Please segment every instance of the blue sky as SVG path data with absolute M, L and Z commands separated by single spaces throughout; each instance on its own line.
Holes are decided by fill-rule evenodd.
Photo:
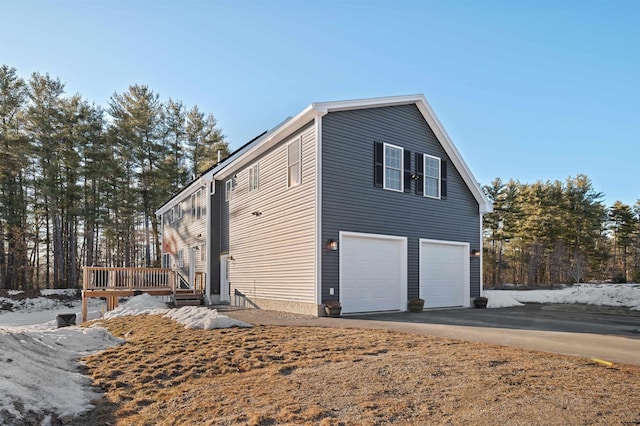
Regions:
M 15 67 L 24 78 L 36 71 L 61 78 L 70 94 L 77 93 L 104 107 L 113 93 L 126 91 L 130 84 L 147 84 L 164 99 L 172 98 L 214 114 L 233 149 L 313 102 L 420 93 L 424 93 L 479 182 L 486 185 L 495 177 L 522 181 L 559 180 L 582 173 L 592 178 L 595 189 L 604 193 L 607 206 L 618 200 L 632 205 L 640 196 L 640 0 L 578 1 L 462 1 L 188 1 L 62 1 L 0 0 L 0 63 Z

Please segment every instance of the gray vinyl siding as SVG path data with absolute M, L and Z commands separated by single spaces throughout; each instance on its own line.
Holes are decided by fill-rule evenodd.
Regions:
M 212 295 L 220 295 L 220 255 L 228 250 L 228 209 L 224 202 L 224 183 L 219 181 L 215 181 L 215 194 L 211 195 L 211 213 L 209 217 L 212 240 L 210 246 L 210 250 L 208 258 L 210 282 L 210 291 Z
M 336 112 L 332 112 L 323 117 L 322 126 L 322 272 L 322 295 L 323 301 L 336 296 L 329 296 L 329 287 L 339 289 L 339 253 L 328 251 L 325 243 L 330 239 L 339 240 L 339 231 L 345 231 L 391 235 L 408 237 L 408 298 L 417 297 L 419 290 L 419 238 L 469 242 L 472 249 L 480 248 L 479 205 L 415 105 L 405 105 Z M 415 194 L 415 180 L 410 193 L 396 192 L 374 187 L 374 145 L 376 141 L 396 145 L 412 152 L 412 169 L 415 173 L 414 154 L 418 152 L 436 156 L 448 162 L 448 195 L 446 199 L 433 199 Z M 479 296 L 480 286 L 480 266 L 478 257 L 470 260 L 470 296 Z
M 308 124 L 236 173 L 235 186 L 229 204 L 229 253 L 233 258 L 230 264 L 230 286 L 232 295 L 236 289 L 249 298 L 257 298 L 309 303 L 315 303 L 315 284 L 316 236 L 315 232 L 316 216 L 315 211 L 316 189 L 316 146 L 314 126 Z M 301 137 L 301 184 L 287 188 L 287 144 Z M 259 171 L 259 187 L 257 191 L 249 191 L 249 168 L 258 163 Z
M 229 247 L 229 203 L 225 199 L 225 186 L 226 180 L 217 182 L 218 186 L 217 185 L 218 190 L 220 210 L 220 254 L 228 253 Z

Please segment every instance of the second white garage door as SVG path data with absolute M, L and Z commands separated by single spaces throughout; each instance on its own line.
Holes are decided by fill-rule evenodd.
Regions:
M 406 310 L 407 288 L 407 238 L 401 237 L 340 232 L 340 298 L 343 313 L 386 311 L 393 310 Z
M 425 300 L 425 306 L 430 308 L 439 307 L 469 306 L 469 244 L 434 240 L 420 240 L 420 297 Z

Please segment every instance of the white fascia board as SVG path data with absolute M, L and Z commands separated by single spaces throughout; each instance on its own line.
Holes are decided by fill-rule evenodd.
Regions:
M 301 112 L 275 131 L 264 140 L 225 167 L 224 169 L 215 174 L 215 178 L 219 180 L 225 179 L 266 151 L 304 125 L 312 121 L 317 117 L 321 117 L 332 111 L 351 110 L 408 104 L 417 102 L 424 96 L 420 95 L 405 95 L 407 96 L 384 97 L 342 101 L 334 101 L 313 103 L 306 108 Z
M 305 124 L 312 121 L 317 117 L 321 117 L 331 112 L 411 104 L 415 104 L 418 108 L 458 170 L 472 193 L 479 204 L 480 213 L 487 213 L 492 211 L 492 205 L 481 189 L 475 178 L 425 97 L 421 94 L 340 101 L 313 103 L 258 144 L 215 174 L 216 180 L 223 180 L 251 162 L 257 157 L 291 134 Z M 167 204 L 162 210 L 166 211 L 171 203 Z M 209 182 L 214 176 L 208 176 Z
M 420 99 L 416 104 L 418 108 L 441 144 L 461 175 L 466 184 L 479 204 L 479 209 L 481 214 L 492 212 L 492 204 L 481 189 L 477 181 L 461 155 L 428 102 L 424 96 L 420 94 Z
M 424 95 L 402 95 L 404 96 L 383 97 L 363 99 L 340 101 L 320 102 L 311 105 L 318 111 L 326 113 L 329 112 L 335 112 L 345 110 L 353 110 L 379 107 L 383 107 L 399 105 L 415 103 L 419 101 Z
M 256 158 L 287 137 L 304 125 L 314 120 L 317 115 L 317 111 L 312 104 L 306 108 L 301 112 L 276 130 L 266 138 L 251 149 L 233 161 L 215 175 L 215 180 L 222 180 L 230 176 L 249 163 L 255 161 Z
M 160 216 L 169 210 L 173 207 L 178 203 L 189 197 L 196 191 L 203 187 L 208 185 L 212 180 L 212 174 L 208 172 L 192 182 L 182 191 L 163 205 L 162 207 L 155 212 L 156 216 Z

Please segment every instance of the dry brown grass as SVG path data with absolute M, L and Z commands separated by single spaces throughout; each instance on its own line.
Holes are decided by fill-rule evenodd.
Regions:
M 597 424 L 637 424 L 640 420 L 640 367 L 620 365 L 607 369 L 584 359 L 425 336 L 375 330 L 261 326 L 249 329 L 189 330 L 170 320 L 155 316 L 136 316 L 103 321 L 113 334 L 127 337 L 127 343 L 85 359 L 94 383 L 106 391 L 105 398 L 92 413 L 75 420 L 73 424 L 164 425 L 267 425 L 280 424 L 303 425 L 457 424 L 562 425 Z

